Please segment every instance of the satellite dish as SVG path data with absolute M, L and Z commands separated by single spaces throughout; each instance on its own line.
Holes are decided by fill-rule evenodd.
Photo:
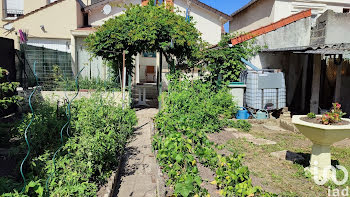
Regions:
M 13 24 L 11 23 L 7 23 L 9 24 L 6 24 L 2 27 L 7 30 L 12 30 L 13 28 Z
M 112 9 L 111 5 L 107 4 L 103 7 L 102 13 L 103 12 L 104 15 L 109 15 L 111 13 Z

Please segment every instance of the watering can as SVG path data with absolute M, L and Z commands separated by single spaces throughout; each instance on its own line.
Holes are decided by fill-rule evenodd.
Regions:
M 260 110 L 254 115 L 253 113 L 253 116 L 254 118 L 259 120 L 268 119 L 269 115 L 268 116 L 268 111 L 266 110 Z
M 243 107 L 242 107 L 240 111 L 239 109 L 236 115 L 236 118 L 239 119 L 247 119 L 251 116 L 250 115 L 247 109 Z

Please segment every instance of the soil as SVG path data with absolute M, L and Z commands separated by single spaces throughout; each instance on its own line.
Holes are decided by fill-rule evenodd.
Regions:
M 319 124 L 323 125 L 321 119 L 322 118 L 314 118 L 302 117 L 304 118 L 299 118 L 302 120 L 310 123 Z M 340 126 L 343 125 L 350 125 L 350 122 L 349 121 L 345 121 L 343 120 L 337 123 L 333 123 L 328 125 Z

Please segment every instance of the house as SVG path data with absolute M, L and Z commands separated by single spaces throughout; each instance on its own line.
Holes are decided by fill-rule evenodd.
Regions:
M 15 48 L 20 50 L 20 35 L 19 30 L 23 31 L 28 37 L 27 45 L 28 51 L 38 51 L 28 58 L 31 65 L 36 61 L 38 65 L 39 78 L 47 76 L 54 63 L 41 61 L 42 57 L 38 53 L 44 48 L 50 54 L 56 53 L 57 64 L 61 65 L 65 65 L 63 69 L 67 75 L 71 74 L 76 74 L 79 69 L 85 68 L 81 76 L 90 78 L 97 77 L 106 79 L 109 74 L 106 64 L 101 58 L 95 58 L 91 59 L 91 55 L 87 52 L 84 44 L 84 40 L 87 36 L 95 31 L 96 27 L 100 26 L 107 20 L 123 13 L 124 8 L 115 5 L 122 4 L 140 4 L 144 5 L 149 2 L 146 0 L 55 0 L 38 0 L 34 1 L 26 0 L 2 0 L 0 11 L 4 10 L 2 13 L 3 17 L 1 22 L 3 27 L 0 31 L 1 36 L 13 39 L 15 40 Z M 202 34 L 202 38 L 211 44 L 215 44 L 220 41 L 224 24 L 231 20 L 230 16 L 203 3 L 197 0 L 166 0 L 165 3 L 170 3 L 183 14 L 188 10 L 196 23 L 196 26 Z M 155 53 L 143 53 L 135 57 L 136 70 L 135 83 L 144 82 L 156 82 L 157 60 L 160 56 Z M 17 9 L 17 14 L 12 14 L 10 10 Z M 67 62 L 66 54 L 68 54 L 71 60 Z M 164 61 L 165 69 L 167 64 Z M 13 1 L 18 2 L 13 5 Z M 105 11 L 106 7 L 108 12 Z
M 278 21 L 282 19 L 305 10 L 312 9 L 311 20 L 312 24 L 315 24 L 317 17 L 319 16 L 327 10 L 333 10 L 334 12 L 345 13 L 350 12 L 350 1 L 346 0 L 252 0 L 244 6 L 233 13 L 231 15 L 233 19 L 230 21 L 229 28 L 230 33 L 237 32 L 250 32 L 250 31 L 267 25 Z
M 350 13 L 336 13 L 332 10 L 328 10 L 323 13 L 317 18 L 315 23 L 313 23 L 312 10 L 310 9 L 281 19 L 280 20 L 258 28 L 247 33 L 236 37 L 231 40 L 233 45 L 240 43 L 253 38 L 258 45 L 268 46 L 250 60 L 256 66 L 263 69 L 280 69 L 285 74 L 287 91 L 287 105 L 294 114 L 304 114 L 309 112 L 320 113 L 330 108 L 332 102 L 338 102 L 343 104 L 343 110 L 349 114 L 350 110 L 350 103 L 346 102 L 350 99 L 350 64 L 348 59 L 350 58 L 350 39 L 347 35 L 350 29 Z

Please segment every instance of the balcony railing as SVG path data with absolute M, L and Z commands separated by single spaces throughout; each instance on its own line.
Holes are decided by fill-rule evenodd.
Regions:
M 3 10 L 4 16 L 4 18 L 9 18 L 10 16 L 10 18 L 22 16 L 23 14 L 23 10 L 13 9 L 5 9 Z

